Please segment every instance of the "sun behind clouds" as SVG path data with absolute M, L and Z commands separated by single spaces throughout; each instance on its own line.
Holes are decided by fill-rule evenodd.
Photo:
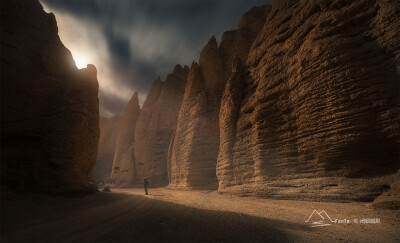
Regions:
M 81 69 L 82 68 L 86 68 L 88 63 L 88 59 L 84 54 L 80 53 L 74 53 L 73 56 L 73 58 L 77 67 L 77 68 Z

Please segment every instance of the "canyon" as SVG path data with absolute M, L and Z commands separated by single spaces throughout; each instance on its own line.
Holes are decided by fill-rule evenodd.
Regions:
M 77 69 L 70 53 L 61 42 L 54 14 L 45 12 L 38 1 L 7 1 L 1 7 L 9 9 L 1 15 L 2 26 L 1 93 L 1 148 L 2 188 L 23 191 L 37 190 L 51 192 L 96 191 L 94 185 L 89 182 L 89 177 L 103 181 L 110 178 L 114 187 L 134 187 L 142 184 L 144 177 L 148 178 L 152 187 L 166 186 L 171 189 L 198 189 L 217 190 L 222 193 L 265 198 L 328 201 L 373 201 L 376 207 L 400 208 L 399 158 L 400 136 L 399 96 L 400 92 L 400 31 L 399 6 L 391 1 L 335 1 L 317 2 L 301 0 L 295 1 L 273 1 L 272 5 L 254 7 L 242 16 L 236 29 L 224 32 L 219 43 L 213 35 L 201 51 L 199 60 L 188 66 L 176 65 L 163 81 L 159 78 L 154 81 L 141 108 L 139 102 L 138 93 L 134 93 L 121 116 L 99 119 L 97 68 L 89 64 L 85 69 Z
M 400 205 L 398 180 L 400 136 L 399 127 L 399 60 L 400 54 L 398 6 L 392 2 L 379 1 L 357 2 L 336 1 L 319 3 L 306 1 L 274 1 L 272 6 L 255 7 L 243 15 L 236 30 L 224 32 L 220 45 L 213 36 L 201 51 L 199 62 L 195 62 L 166 90 L 167 82 L 155 81 L 143 106 L 134 132 L 133 155 L 131 162 L 136 185 L 146 176 L 157 186 L 168 184 L 168 188 L 185 189 L 217 189 L 221 192 L 283 199 L 372 201 L 378 197 L 377 204 Z
M 86 68 L 78 69 L 70 51 L 61 42 L 54 13 L 46 13 L 38 0 L 1 0 L 1 19 L 1 160 L 0 237 L 3 242 L 148 242 L 245 242 L 297 242 L 350 241 L 399 242 L 400 186 L 400 4 L 390 0 L 346 1 L 273 0 L 271 5 L 255 7 L 243 14 L 236 28 L 211 37 L 199 54 L 199 60 L 187 65 L 176 64 L 165 78 L 155 78 L 142 105 L 138 92 L 119 94 L 113 97 L 131 96 L 121 116 L 103 117 L 104 102 L 99 109 L 99 79 L 105 70 L 88 63 Z M 144 177 L 151 183 L 144 196 L 143 190 Z M 100 2 L 92 1 L 73 1 L 75 5 Z

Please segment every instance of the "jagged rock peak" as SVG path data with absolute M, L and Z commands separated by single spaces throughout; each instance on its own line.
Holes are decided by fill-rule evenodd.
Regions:
M 114 179 L 117 186 L 127 187 L 131 186 L 133 182 L 134 172 L 134 167 L 132 159 L 133 151 L 134 139 L 134 135 L 136 122 L 138 117 L 141 112 L 138 100 L 138 92 L 135 92 L 129 102 L 125 108 L 122 119 L 120 123 L 116 139 L 115 153 L 113 162 L 111 178 Z
M 187 67 L 185 73 L 180 64 L 177 64 L 172 72 L 168 75 L 163 83 L 157 82 L 152 87 L 147 97 L 142 110 L 139 116 L 136 124 L 134 141 L 138 141 L 134 146 L 134 163 L 135 172 L 134 183 L 137 185 L 143 183 L 143 177 L 147 177 L 153 186 L 164 186 L 168 184 L 167 157 L 171 137 L 174 132 L 185 89 L 187 77 Z
M 189 68 L 188 65 L 184 65 L 183 70 L 184 73 L 188 73 L 189 72 Z
M 138 101 L 138 92 L 137 91 L 135 92 L 134 93 L 131 99 L 133 99 L 137 101 Z
M 148 106 L 152 107 L 152 104 L 156 103 L 158 99 L 162 88 L 164 84 L 160 78 L 159 76 L 152 84 L 148 93 L 146 99 L 143 104 L 143 109 L 144 109 Z
M 129 104 L 137 104 L 135 103 L 139 104 L 138 96 L 138 92 L 134 92 L 134 93 L 128 103 L 127 107 L 132 105 Z
M 190 71 L 191 70 L 198 67 L 198 66 L 197 62 L 193 61 L 190 68 L 189 73 Z
M 183 70 L 181 65 L 179 64 L 177 64 L 174 68 L 172 72 L 173 74 L 177 74 L 182 73 Z
M 238 25 L 238 29 L 249 28 L 254 32 L 258 32 L 265 22 L 265 18 L 269 12 L 272 8 L 272 6 L 270 5 L 266 5 L 262 6 L 258 6 L 252 8 L 244 14 L 243 15 L 240 20 Z
M 205 50 L 212 49 L 218 49 L 218 45 L 215 35 L 213 35 L 207 43 L 204 48 L 203 51 Z
M 210 57 L 214 57 L 217 53 L 218 55 L 218 45 L 215 36 L 212 36 L 211 38 L 203 49 L 200 55 L 199 63 L 201 64 L 207 62 L 209 58 Z
M 204 83 L 201 77 L 200 69 L 198 64 L 196 62 L 192 62 L 192 64 L 188 74 L 187 79 L 186 90 L 184 94 L 184 99 L 185 99 L 195 94 L 197 94 L 203 90 L 204 88 Z
M 226 41 L 228 39 L 233 38 L 237 31 L 238 30 L 231 30 L 223 32 L 221 40 L 220 46 L 221 48 L 222 43 Z
M 49 27 L 52 32 L 57 34 L 58 32 L 58 28 L 55 15 L 51 12 L 47 14 L 47 22 L 49 23 Z
M 79 71 L 84 72 L 87 79 L 90 80 L 96 80 L 97 82 L 97 71 L 96 67 L 92 64 L 87 64 L 87 67 L 85 68 L 80 69 Z
M 97 71 L 96 67 L 92 64 L 87 64 L 87 69 L 91 72 L 97 75 Z

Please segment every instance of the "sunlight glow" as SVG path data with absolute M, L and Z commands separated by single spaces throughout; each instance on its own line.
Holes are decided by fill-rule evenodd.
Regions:
M 89 63 L 87 58 L 84 55 L 80 54 L 73 54 L 73 58 L 77 67 L 80 69 L 82 68 L 86 68 L 88 63 Z

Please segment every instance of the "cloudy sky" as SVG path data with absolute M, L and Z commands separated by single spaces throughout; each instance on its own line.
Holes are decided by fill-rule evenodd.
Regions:
M 40 0 L 46 12 L 54 12 L 57 19 L 60 37 L 66 47 L 71 51 L 76 63 L 79 68 L 85 67 L 88 63 L 93 64 L 97 67 L 100 90 L 99 94 L 101 115 L 108 117 L 122 113 L 129 99 L 135 91 L 139 92 L 140 103 L 143 103 L 152 82 L 159 76 L 164 80 L 167 74 L 171 72 L 176 63 L 189 65 L 193 60 L 198 60 L 201 49 L 214 34 L 219 42 L 224 31 L 235 29 L 242 14 L 252 7 L 267 4 L 270 0 L 124 0 Z

